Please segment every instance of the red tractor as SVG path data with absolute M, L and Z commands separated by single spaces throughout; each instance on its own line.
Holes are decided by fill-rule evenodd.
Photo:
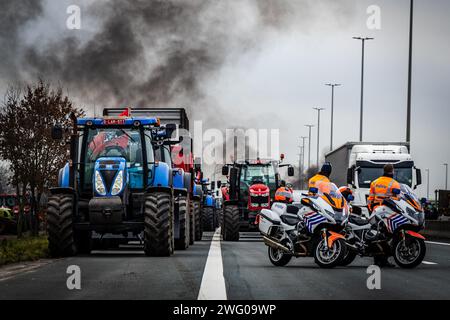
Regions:
M 294 168 L 288 164 L 281 164 L 284 157 L 282 154 L 279 161 L 275 160 L 264 160 L 260 159 L 240 161 L 225 165 L 222 169 L 222 174 L 228 176 L 228 186 L 222 188 L 223 202 L 222 234 L 225 241 L 239 241 L 239 229 L 257 230 L 256 219 L 259 212 L 265 208 L 270 208 L 272 202 L 273 202 L 276 190 L 280 187 L 281 179 L 279 172 L 279 167 L 288 167 L 288 176 L 294 176 Z

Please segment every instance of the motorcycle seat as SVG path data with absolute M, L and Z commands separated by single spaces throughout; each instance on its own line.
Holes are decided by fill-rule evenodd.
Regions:
M 288 206 L 287 204 L 286 211 L 287 213 L 295 215 L 299 212 L 300 208 L 299 206 L 291 204 L 289 204 Z
M 362 226 L 367 224 L 370 222 L 366 219 L 364 219 L 356 215 L 352 214 L 349 217 L 349 222 L 350 222 L 357 225 Z
M 294 226 L 298 224 L 300 220 L 300 218 L 295 214 L 285 213 L 280 216 L 280 218 L 282 222 L 291 226 Z

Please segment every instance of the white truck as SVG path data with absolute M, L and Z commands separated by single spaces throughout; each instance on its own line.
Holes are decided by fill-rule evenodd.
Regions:
M 358 210 L 361 209 L 361 214 L 368 215 L 367 204 L 367 200 L 369 193 L 370 183 L 383 174 L 383 166 L 388 163 L 393 164 L 395 171 L 394 178 L 400 183 L 406 184 L 414 189 L 421 184 L 421 173 L 420 169 L 416 168 L 412 157 L 409 151 L 409 143 L 403 142 L 348 142 L 336 149 L 331 151 L 325 155 L 325 160 L 331 162 L 333 169 L 330 178 L 332 182 L 339 186 L 347 185 L 353 190 L 355 199 L 353 202 L 354 209 Z

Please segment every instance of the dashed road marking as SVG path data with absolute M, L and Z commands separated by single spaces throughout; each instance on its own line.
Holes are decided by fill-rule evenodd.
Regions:
M 210 249 L 208 255 L 205 267 L 199 292 L 198 296 L 198 300 L 227 300 L 225 281 L 223 273 L 223 266 L 220 241 L 221 234 L 220 227 L 215 232 L 211 241 Z
M 422 261 L 423 264 L 432 265 L 437 265 L 437 263 L 433 262 L 426 261 Z

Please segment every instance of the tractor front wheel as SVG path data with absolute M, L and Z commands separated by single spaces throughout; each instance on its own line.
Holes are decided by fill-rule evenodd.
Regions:
M 226 205 L 223 212 L 223 240 L 226 241 L 239 241 L 239 232 L 240 224 L 239 213 L 239 209 L 237 205 Z
M 214 208 L 210 207 L 204 207 L 203 210 L 202 214 L 203 224 L 203 230 L 206 231 L 214 231 L 215 229 L 215 223 Z
M 197 200 L 192 201 L 194 202 L 193 209 L 194 207 L 195 225 L 195 241 L 199 241 L 202 239 L 203 231 L 202 219 L 201 214 L 200 202 L 201 201 Z
M 77 252 L 74 238 L 73 221 L 73 205 L 74 197 L 70 194 L 56 194 L 49 197 L 47 214 L 48 216 L 47 220 L 48 236 L 48 243 L 49 252 L 52 257 L 61 257 L 74 256 Z
M 176 210 L 178 210 L 179 216 L 179 221 L 180 227 L 179 238 L 175 240 L 175 249 L 180 250 L 184 250 L 188 248 L 190 239 L 189 236 L 189 213 L 187 209 L 187 200 L 185 196 L 180 196 L 178 200 L 175 205 Z
M 168 193 L 160 192 L 145 195 L 144 212 L 144 251 L 147 256 L 169 256 L 173 253 L 174 247 L 173 219 L 174 219 L 172 200 L 172 196 Z

